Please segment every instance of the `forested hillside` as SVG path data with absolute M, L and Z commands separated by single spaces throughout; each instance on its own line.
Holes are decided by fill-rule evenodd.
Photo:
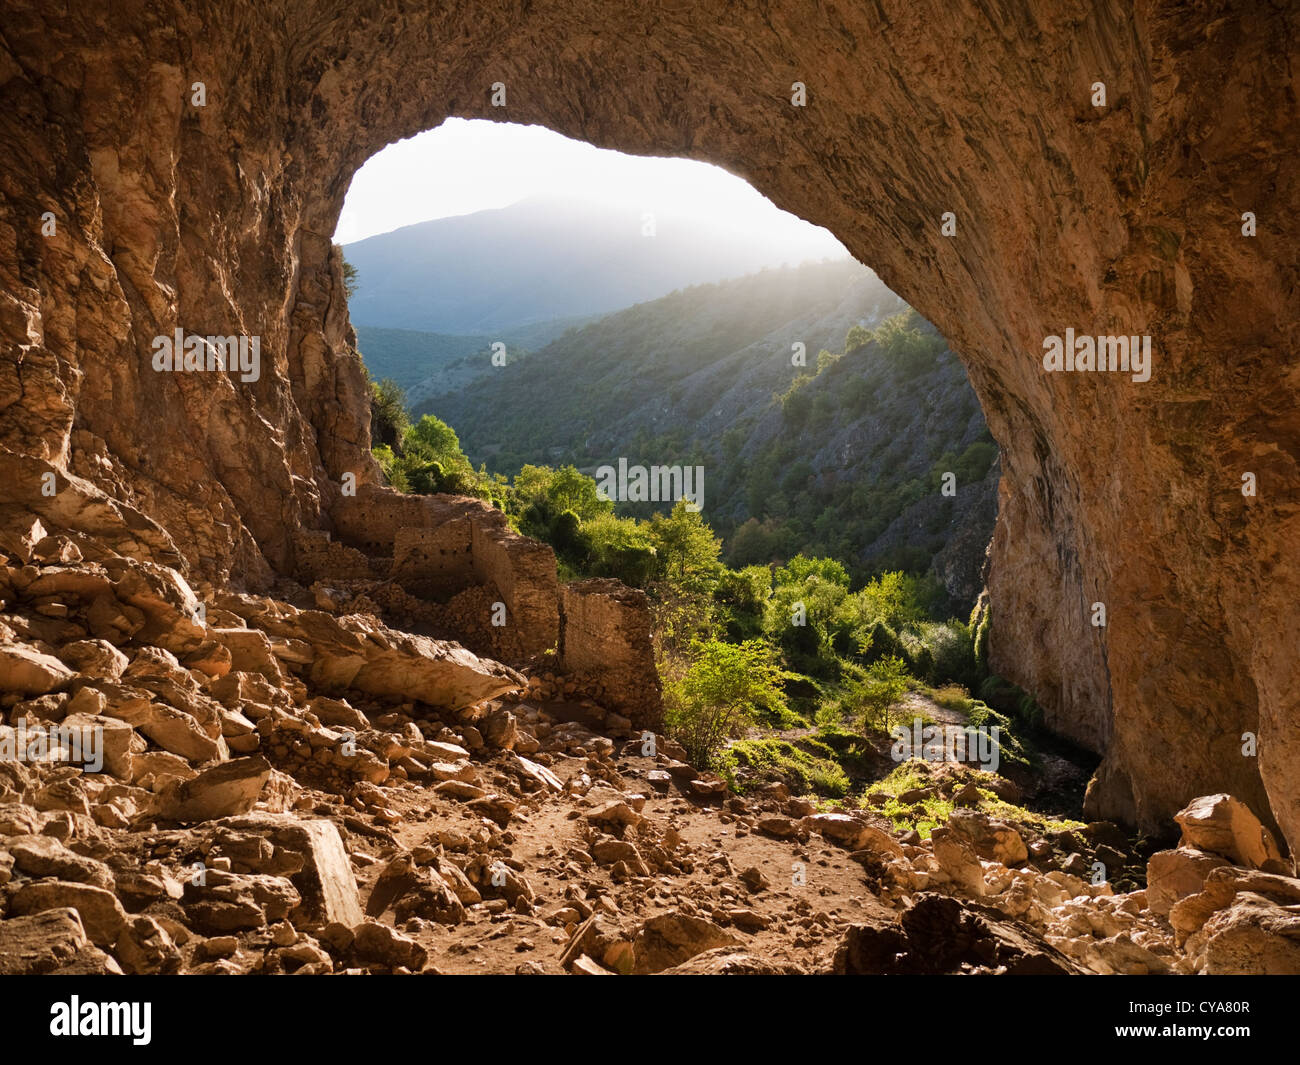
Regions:
M 842 559 L 857 582 L 889 568 L 937 575 L 953 598 L 953 606 L 968 609 L 981 586 L 980 571 L 996 511 L 996 452 L 960 363 L 933 330 L 862 266 L 847 261 L 770 270 L 729 282 L 697 286 L 618 312 L 564 335 L 522 361 L 494 368 L 483 353 L 484 372 L 473 383 L 415 403 L 415 414 L 432 413 L 455 428 L 470 459 L 509 476 L 528 463 L 574 464 L 588 474 L 623 457 L 631 464 L 704 466 L 706 521 L 724 538 L 726 558 L 735 565 L 785 560 L 799 553 Z M 667 506 L 620 502 L 619 513 L 644 517 Z M 944 473 L 954 494 L 942 494 Z

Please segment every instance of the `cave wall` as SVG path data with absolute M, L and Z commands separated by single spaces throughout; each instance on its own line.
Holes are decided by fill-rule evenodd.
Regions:
M 1300 844 L 1300 625 L 1296 625 L 1300 416 L 1290 340 L 1297 328 L 1295 10 L 1254 4 L 885 0 L 863 3 L 544 0 L 443 5 L 412 0 L 188 3 L 124 0 L 100 6 L 8 0 L 0 14 L 0 438 L 8 498 L 31 499 L 37 471 L 59 469 L 81 505 L 116 506 L 145 550 L 179 551 L 198 577 L 254 586 L 293 568 L 295 529 L 331 529 L 357 501 L 338 490 L 345 472 L 374 483 L 364 386 L 329 238 L 353 173 L 378 148 L 456 115 L 541 124 L 607 148 L 708 159 L 743 176 L 780 206 L 826 227 L 942 331 L 965 361 L 1004 459 L 991 573 L 993 667 L 1037 694 L 1055 728 L 1107 755 L 1089 796 L 1090 810 L 1159 829 L 1189 795 L 1226 789 L 1246 800 Z M 1155 369 L 1144 385 L 1113 374 L 1044 374 L 1041 340 L 1070 326 L 1080 333 L 1152 335 Z M 188 332 L 262 336 L 260 380 L 152 371 L 150 341 L 181 326 Z M 1259 734 L 1258 758 L 1240 753 L 1244 732 Z M 1091 603 L 1107 604 L 1107 627 L 1091 626 Z M 507 85 L 507 107 L 489 105 L 492 83 Z M 792 82 L 807 84 L 807 107 L 791 106 Z M 1242 472 L 1257 474 L 1258 496 L 1241 495 Z M 1258 236 L 1241 235 L 1245 210 L 1258 215 Z M 956 213 L 957 235 L 940 235 L 942 212 Z M 1106 83 L 1107 106 L 1092 106 L 1092 84 Z

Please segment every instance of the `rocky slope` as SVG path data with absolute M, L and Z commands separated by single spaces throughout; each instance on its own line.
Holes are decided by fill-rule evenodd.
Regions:
M 906 798 L 952 797 L 954 813 L 928 840 L 896 834 L 872 809 L 822 811 L 776 784 L 740 799 L 719 778 L 693 769 L 673 742 L 582 694 L 573 677 L 533 667 L 521 673 L 452 644 L 393 631 L 374 617 L 227 592 L 198 620 L 195 595 L 176 571 L 103 553 L 89 565 L 76 540 L 32 527 L 26 539 L 7 538 L 0 631 L 0 828 L 0 974 L 85 973 L 1020 973 L 1300 973 L 1300 880 L 1290 877 L 1271 836 L 1244 805 L 1225 795 L 1201 797 L 1180 814 L 1181 846 L 1151 856 L 1145 891 L 1111 887 L 1144 875 L 1126 836 L 1107 822 L 1045 835 L 980 812 L 984 794 L 1015 796 L 1013 782 L 957 765 L 920 763 L 928 783 Z
M 777 203 L 832 231 L 947 337 L 964 360 L 1004 459 L 990 577 L 993 667 L 1036 694 L 1054 727 L 1105 753 L 1089 809 L 1156 829 L 1199 793 L 1233 792 L 1300 843 L 1300 647 L 1294 607 L 1300 592 L 1296 389 L 1288 345 L 1297 328 L 1297 127 L 1293 120 L 1296 9 L 1147 0 L 1125 8 L 1047 3 L 1031 9 L 894 0 L 853 8 L 785 0 L 765 8 L 492 2 L 438 8 L 319 0 L 199 7 L 171 0 L 88 8 L 12 0 L 0 14 L 0 499 L 70 530 L 93 529 L 123 552 L 213 582 L 264 588 L 294 568 L 300 530 L 330 530 L 353 505 L 345 474 L 372 484 L 365 396 L 346 315 L 340 264 L 329 243 L 351 173 L 378 147 L 456 114 L 540 123 L 603 146 L 704 158 L 734 169 Z M 258 380 L 152 371 L 151 343 L 179 327 L 193 333 L 259 335 L 266 360 Z M 1065 332 L 1153 336 L 1152 380 L 1043 372 L 1042 339 Z M 492 83 L 509 86 L 506 109 L 491 107 Z M 1096 602 L 1108 606 L 1106 628 L 1090 624 Z M 807 106 L 792 106 L 793 82 L 807 86 Z M 1257 216 L 1257 235 L 1243 235 L 1243 212 Z

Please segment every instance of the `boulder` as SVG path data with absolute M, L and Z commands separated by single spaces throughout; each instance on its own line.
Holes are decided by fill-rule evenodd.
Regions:
M 352 949 L 358 959 L 387 968 L 405 968 L 412 971 L 418 971 L 423 968 L 427 960 L 427 951 L 416 941 L 378 922 L 366 920 L 355 931 Z
M 0 644 L 0 692 L 20 694 L 30 696 L 41 695 L 64 688 L 77 675 L 56 658 L 25 644 Z
M 172 706 L 152 701 L 147 692 L 123 686 L 102 686 L 109 701 L 102 714 L 124 721 L 165 751 L 190 761 L 199 763 L 227 759 L 229 752 L 218 726 L 216 736 L 209 734 L 192 715 Z
M 122 652 L 104 639 L 88 639 L 75 641 L 64 645 L 58 651 L 58 657 L 75 671 L 97 679 L 116 681 L 121 677 L 128 664 L 128 659 Z
M 260 755 L 217 764 L 186 781 L 171 781 L 158 797 L 156 808 L 157 815 L 167 820 L 182 822 L 208 821 L 247 812 L 256 804 L 271 773 L 271 765 Z
M 89 884 L 55 880 L 42 880 L 23 884 L 10 899 L 11 912 L 22 917 L 50 910 L 73 909 L 78 913 L 87 936 L 97 947 L 112 948 L 126 923 L 126 914 L 119 901 L 111 891 Z
M 1282 905 L 1292 907 L 1300 905 L 1300 879 L 1244 869 L 1224 864 L 1208 872 L 1198 893 L 1187 895 L 1174 904 L 1168 915 L 1169 921 L 1174 930 L 1177 942 L 1181 945 L 1193 934 L 1200 931 L 1210 916 L 1230 906 L 1239 892 L 1248 891 L 1265 897 Z
M 803 817 L 802 827 L 809 832 L 815 832 L 853 851 L 864 849 L 874 839 L 878 838 L 872 826 L 863 820 L 841 813 L 819 813 Z
M 965 839 L 949 829 L 938 827 L 932 831 L 931 838 L 934 856 L 939 866 L 941 875 L 954 885 L 969 894 L 977 897 L 983 895 L 985 891 L 983 872 L 979 857 Z
M 674 910 L 649 919 L 640 926 L 633 939 L 634 969 L 639 974 L 656 973 L 678 965 L 706 951 L 722 947 L 737 947 L 741 944 L 713 921 Z
M 103 759 L 103 770 L 120 780 L 130 781 L 132 777 L 133 746 L 138 742 L 143 749 L 143 741 L 138 740 L 132 727 L 118 718 L 74 712 L 67 715 L 62 722 L 63 727 L 83 730 L 95 729 Z M 95 689 L 83 688 L 82 693 L 91 692 Z
M 285 815 L 253 813 L 221 821 L 217 837 L 225 854 L 232 850 L 226 840 L 233 834 L 250 844 L 256 840 L 266 845 L 251 853 L 245 850 L 242 863 L 252 871 L 288 875 L 302 897 L 301 907 L 292 914 L 295 925 L 308 928 L 336 923 L 352 927 L 364 920 L 355 876 L 341 837 L 333 822 L 324 820 L 304 820 Z
M 392 630 L 368 615 L 353 615 L 340 618 L 318 611 L 298 611 L 280 604 L 276 611 L 255 615 L 249 620 L 268 634 L 302 642 L 310 648 L 311 662 L 305 667 L 314 686 L 328 690 L 354 689 L 381 696 L 410 699 L 449 709 L 457 709 L 527 687 L 524 676 L 495 661 L 477 656 L 458 644 Z
M 1284 906 L 1254 892 L 1242 892 L 1236 896 L 1231 905 L 1210 917 L 1200 931 L 1188 940 L 1187 949 L 1198 971 L 1208 975 L 1300 975 L 1300 906 Z
M 183 904 L 194 927 L 208 935 L 220 935 L 255 929 L 282 920 L 301 903 L 301 895 L 287 878 L 263 874 L 240 874 L 209 868 L 185 882 Z
M 1234 864 L 1254 869 L 1267 867 L 1274 872 L 1286 871 L 1281 855 L 1273 836 L 1245 804 L 1226 793 L 1197 797 L 1174 817 L 1182 828 L 1181 845 L 1223 856 Z
M 1022 837 L 1015 827 L 1009 823 L 972 810 L 954 809 L 947 825 L 970 844 L 980 858 L 1010 866 L 1017 866 L 1028 860 L 1028 850 Z
M 1147 899 L 1150 910 L 1161 915 L 1168 915 L 1173 906 L 1182 899 L 1200 892 L 1207 877 L 1213 870 L 1229 865 L 1222 857 L 1184 846 L 1174 849 L 1157 852 L 1149 859 L 1147 869 Z
M 114 887 L 114 876 L 106 863 L 74 853 L 53 837 L 41 835 L 12 837 L 6 844 L 13 858 L 14 868 L 32 877 L 53 877 L 64 881 L 87 884 L 111 891 Z
M 0 921 L 0 976 L 17 975 L 35 975 L 49 973 L 72 961 L 92 946 L 77 910 L 69 906 Z

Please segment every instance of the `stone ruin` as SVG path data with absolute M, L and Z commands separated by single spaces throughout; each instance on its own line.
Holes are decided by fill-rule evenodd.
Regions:
M 334 531 L 303 531 L 297 539 L 294 572 L 299 581 L 314 588 L 319 605 L 333 611 L 351 608 L 375 613 L 415 631 L 459 642 L 474 652 L 514 665 L 541 664 L 567 677 L 566 695 L 581 692 L 627 719 L 636 728 L 658 728 L 662 720 L 662 697 L 653 654 L 647 596 L 614 580 L 591 580 L 559 585 L 554 554 L 547 545 L 514 532 L 501 512 L 468 497 L 407 495 L 382 486 L 361 485 L 354 506 L 335 508 Z

